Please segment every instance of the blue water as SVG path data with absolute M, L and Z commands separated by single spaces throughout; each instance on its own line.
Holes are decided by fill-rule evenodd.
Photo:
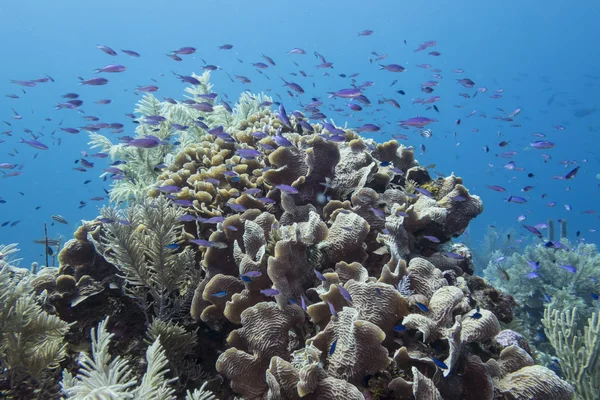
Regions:
M 554 0 L 546 2 L 416 1 L 333 1 L 273 2 L 269 1 L 133 2 L 106 0 L 101 2 L 25 0 L 0 4 L 0 36 L 2 40 L 2 78 L 0 82 L 0 116 L 1 132 L 12 130 L 11 136 L 0 134 L 0 162 L 24 165 L 20 176 L 0 179 L 0 222 L 21 222 L 0 228 L 0 244 L 19 242 L 24 266 L 34 261 L 43 262 L 43 247 L 31 241 L 43 237 L 43 222 L 48 224 L 49 237 L 70 238 L 81 220 L 96 218 L 98 208 L 108 201 L 89 201 L 111 187 L 97 177 L 110 162 L 96 159 L 94 168 L 85 173 L 72 170 L 82 151 L 89 151 L 87 132 L 72 135 L 57 129 L 60 121 L 63 127 L 79 127 L 86 123 L 76 110 L 55 110 L 62 94 L 76 91 L 85 102 L 80 109 L 104 122 L 125 123 L 125 132 L 113 136 L 132 135 L 135 125 L 123 114 L 132 112 L 139 97 L 133 93 L 137 85 L 158 84 L 157 97 L 182 98 L 184 86 L 170 72 L 186 75 L 202 72 L 203 61 L 222 67 L 210 77 L 216 93 L 229 96 L 231 105 L 244 89 L 281 97 L 289 113 L 315 96 L 325 100 L 327 92 L 349 87 L 351 80 L 337 75 L 359 73 L 357 85 L 367 80 L 376 83 L 364 92 L 374 105 L 350 116 L 328 110 L 326 115 L 338 124 L 356 128 L 367 122 L 382 126 L 381 133 L 366 134 L 382 142 L 397 134 L 407 134 L 421 165 L 436 164 L 435 171 L 460 175 L 471 192 L 482 196 L 486 211 L 472 223 L 469 232 L 475 243 L 491 224 L 499 229 L 514 227 L 529 241 L 532 236 L 519 226 L 516 218 L 523 213 L 529 226 L 551 219 L 568 219 L 570 239 L 599 243 L 598 214 L 581 214 L 585 210 L 599 209 L 600 159 L 598 141 L 600 129 L 600 107 L 598 96 L 600 58 L 594 38 L 600 37 L 600 2 L 582 1 L 576 7 Z M 78 76 L 92 78 L 94 69 L 112 63 L 126 64 L 127 72 L 103 75 L 111 81 L 102 87 L 79 86 Z M 430 126 L 434 137 L 425 140 L 416 130 L 401 130 L 395 122 L 419 115 L 440 120 Z M 526 150 L 534 132 L 541 132 L 557 146 L 551 150 Z M 43 152 L 19 143 L 19 138 L 32 138 L 24 129 L 31 129 L 50 149 Z M 140 59 L 121 54 L 114 58 L 95 48 L 97 44 L 140 52 Z M 443 77 L 432 94 L 421 93 L 420 84 L 432 78 L 432 69 L 439 68 Z M 198 52 L 177 63 L 164 55 L 183 46 L 197 47 Z M 256 72 L 250 63 L 263 61 L 261 53 L 272 57 L 278 65 L 264 71 L 270 79 Z M 440 95 L 439 114 L 419 104 L 411 105 L 413 99 Z M 23 88 L 9 81 L 42 78 L 48 73 L 56 82 Z M 307 93 L 290 99 L 279 77 L 300 84 Z M 569 182 L 550 179 L 554 175 L 564 175 L 577 165 L 563 166 L 562 160 L 578 162 L 579 174 Z M 519 151 L 512 160 L 525 171 L 510 171 L 502 167 L 511 160 L 494 156 L 508 150 Z M 315 69 L 314 50 L 335 64 L 333 69 Z M 379 69 L 378 63 L 404 65 L 406 72 L 394 73 Z M 518 108 L 523 110 L 511 123 L 491 118 L 508 114 Z M 225 73 L 250 77 L 252 84 L 232 83 Z M 506 203 L 509 194 L 528 197 L 527 204 Z M 477 85 L 467 90 L 455 82 L 460 78 L 471 78 Z M 52 225 L 52 214 L 60 214 L 69 221 L 69 225 Z M 418 45 L 431 39 L 439 44 L 415 54 Z M 376 100 L 392 97 L 402 105 L 400 110 Z M 389 55 L 386 59 L 370 64 L 371 52 Z M 489 90 L 469 99 L 458 96 L 462 92 L 472 95 L 483 86 Z M 508 189 L 506 193 L 493 192 L 484 185 L 499 185 Z M 574 111 L 597 108 L 590 114 L 578 119 Z M 305 48 L 307 55 L 287 55 L 295 47 Z M 327 100 L 348 113 L 344 100 Z M 360 37 L 356 35 L 367 28 L 376 31 L 372 36 Z M 233 43 L 233 50 L 217 50 L 218 45 Z M 100 99 L 112 99 L 109 105 L 93 104 Z M 536 186 L 531 192 L 520 192 L 525 185 Z M 488 97 L 503 88 L 500 99 Z M 304 70 L 309 77 L 289 75 Z M 440 51 L 440 57 L 429 56 L 428 51 Z M 13 119 L 12 107 L 23 119 Z M 500 141 L 510 141 L 507 147 L 497 147 Z M 552 155 L 546 164 L 541 153 Z M 4 94 L 17 94 L 19 99 L 7 98 Z M 431 63 L 430 70 L 415 66 Z M 465 69 L 460 76 L 451 70 Z M 420 144 L 428 150 L 421 156 Z M 402 88 L 406 96 L 394 92 Z M 554 209 L 546 205 L 556 201 Z

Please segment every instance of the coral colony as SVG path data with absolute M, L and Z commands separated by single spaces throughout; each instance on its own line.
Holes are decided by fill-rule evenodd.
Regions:
M 31 273 L 14 267 L 15 246 L 0 247 L 0 359 L 3 370 L 1 392 L 12 398 L 121 399 L 511 399 L 562 400 L 580 396 L 591 400 L 600 386 L 600 366 L 593 356 L 600 349 L 598 314 L 588 310 L 589 324 L 577 331 L 574 311 L 567 311 L 569 288 L 550 308 L 541 296 L 549 295 L 551 261 L 561 263 L 563 276 L 586 273 L 599 260 L 594 249 L 585 246 L 572 253 L 556 253 L 561 241 L 527 250 L 488 267 L 487 280 L 474 276 L 473 254 L 465 245 L 453 242 L 484 209 L 479 197 L 470 193 L 457 175 L 434 179 L 415 159 L 414 151 L 393 140 L 381 144 L 333 123 L 311 124 L 301 112 L 287 112 L 282 104 L 272 112 L 272 98 L 244 93 L 234 108 L 214 103 L 208 73 L 186 77 L 194 85 L 187 89 L 189 104 L 159 100 L 148 92 L 139 103 L 136 136 L 116 145 L 99 133 L 91 133 L 92 146 L 116 159 L 128 160 L 103 171 L 114 182 L 110 197 L 118 207 L 104 207 L 94 221 L 85 221 L 60 252 L 58 268 L 47 266 Z M 542 362 L 515 322 L 516 305 L 525 303 L 543 318 L 543 326 L 525 326 L 527 332 L 545 327 L 547 362 Z M 574 284 L 578 296 L 592 290 L 590 279 L 583 277 Z M 422 118 L 405 121 L 406 125 L 424 127 L 429 122 Z M 521 286 L 516 278 L 537 280 L 533 289 Z M 350 89 L 332 95 L 349 98 L 358 95 Z

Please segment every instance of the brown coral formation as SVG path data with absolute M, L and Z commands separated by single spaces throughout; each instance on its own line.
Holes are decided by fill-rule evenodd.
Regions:
M 500 322 L 512 319 L 511 299 L 470 275 L 474 271 L 470 251 L 463 245 L 451 243 L 483 209 L 480 197 L 470 194 L 456 175 L 432 180 L 426 168 L 418 165 L 413 150 L 394 141 L 378 144 L 350 132 L 334 138 L 320 125 L 310 126 L 315 133 L 307 133 L 307 121 L 298 114 L 290 117 L 292 126 L 287 126 L 266 111 L 247 123 L 228 130 L 227 137 L 213 135 L 182 150 L 148 193 L 152 197 L 164 196 L 158 188 L 175 186 L 181 189 L 165 196 L 186 211 L 181 240 L 201 241 L 195 255 L 204 276 L 195 289 L 190 315 L 218 335 L 228 332 L 227 347 L 219 356 L 215 366 L 235 393 L 249 399 L 360 399 L 373 396 L 377 389 L 415 399 L 490 398 L 507 394 L 545 396 L 550 392 L 567 399 L 571 387 L 547 369 L 531 366 L 524 351 L 501 345 Z M 539 387 L 545 378 L 553 383 L 555 393 Z M 74 283 L 66 280 L 55 285 L 68 288 Z M 69 258 L 86 257 L 80 249 Z M 378 389 L 368 383 L 378 381 Z

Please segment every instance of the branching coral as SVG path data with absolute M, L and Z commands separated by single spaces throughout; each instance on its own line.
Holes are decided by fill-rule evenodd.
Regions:
M 554 348 L 559 359 L 562 371 L 566 379 L 573 385 L 579 399 L 590 400 L 597 398 L 600 387 L 600 321 L 598 312 L 593 312 L 582 332 L 577 327 L 578 308 L 568 309 L 561 307 L 553 301 L 545 309 L 543 322 L 545 329 L 546 335 Z
M 92 328 L 91 356 L 86 353 L 81 353 L 79 361 L 80 368 L 76 377 L 64 370 L 61 384 L 62 390 L 67 399 L 80 400 L 93 398 L 106 399 L 163 400 L 176 400 L 175 391 L 171 386 L 175 379 L 167 379 L 166 375 L 170 372 L 167 368 L 168 360 L 158 338 L 148 348 L 146 354 L 147 369 L 138 385 L 127 361 L 119 356 L 111 357 L 108 349 L 114 334 L 107 331 L 108 318 L 100 322 L 97 329 Z M 209 394 L 196 393 L 186 395 L 188 400 L 201 398 L 208 400 L 215 398 Z
M 0 380 L 5 380 L 9 382 L 9 393 L 32 389 L 40 389 L 51 373 L 55 370 L 66 355 L 67 346 L 64 339 L 71 326 L 59 318 L 44 311 L 38 303 L 39 299 L 34 292 L 31 283 L 31 277 L 27 272 L 5 264 L 0 270 Z M 2 249 L 11 249 L 10 245 Z
M 595 301 L 592 295 L 599 294 L 599 288 L 597 282 L 600 277 L 600 256 L 595 245 L 591 244 L 579 243 L 575 248 L 567 241 L 563 239 L 558 248 L 554 246 L 547 247 L 541 244 L 527 246 L 522 254 L 516 253 L 502 261 L 490 262 L 483 275 L 499 289 L 513 296 L 520 306 L 515 311 L 525 330 L 523 333 L 532 337 L 536 336 L 544 311 L 545 303 L 552 300 L 557 308 L 566 309 L 578 308 L 584 320 L 590 317 L 593 310 Z M 540 349 L 549 350 L 547 343 L 543 342 L 538 345 Z M 510 280 L 500 278 L 505 271 Z
M 164 197 L 148 199 L 142 204 L 131 206 L 122 212 L 112 208 L 101 209 L 105 232 L 100 241 L 96 243 L 98 251 L 121 271 L 128 284 L 127 289 L 145 311 L 152 307 L 155 316 L 164 321 L 182 316 L 193 293 L 193 289 L 199 280 L 199 271 L 195 268 L 196 264 L 194 252 L 189 246 L 178 252 L 172 250 L 170 245 L 185 240 L 179 218 L 184 214 L 183 210 L 174 206 Z M 152 300 L 151 304 L 148 303 L 148 295 Z

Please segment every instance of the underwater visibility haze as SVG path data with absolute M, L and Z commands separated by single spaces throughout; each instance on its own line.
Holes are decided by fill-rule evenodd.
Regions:
M 459 2 L 329 1 L 86 2 L 25 0 L 0 5 L 2 64 L 0 126 L 0 394 L 11 399 L 597 399 L 600 388 L 600 233 L 600 102 L 600 55 L 597 51 L 599 4 L 586 0 L 574 6 L 555 0 L 542 3 L 463 1 Z

